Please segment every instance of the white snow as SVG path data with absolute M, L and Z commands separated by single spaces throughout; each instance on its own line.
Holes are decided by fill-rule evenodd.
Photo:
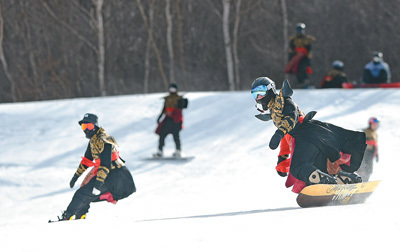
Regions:
M 329 122 L 348 129 L 359 130 L 366 127 L 369 116 L 377 116 L 382 120 L 378 131 L 380 160 L 374 164 L 375 172 L 370 179 L 383 181 L 365 204 L 358 205 L 302 209 L 295 203 L 296 195 L 284 186 L 285 179 L 278 176 L 274 168 L 277 160 L 278 150 L 271 151 L 267 146 L 275 128 L 271 122 L 262 122 L 253 117 L 257 113 L 250 92 L 212 92 L 188 93 L 189 107 L 184 113 L 185 123 L 181 136 L 184 155 L 197 157 L 188 163 L 141 161 L 156 150 L 158 136 L 154 134 L 156 119 L 161 110 L 163 93 L 158 94 L 32 102 L 0 105 L 0 251 L 11 251 L 220 251 L 358 251 L 397 247 L 397 240 L 400 236 L 400 195 L 396 192 L 400 171 L 397 161 L 400 141 L 400 89 L 360 89 L 356 90 L 295 90 L 293 98 L 304 112 L 318 111 L 315 119 Z M 56 219 L 67 206 L 82 180 L 81 177 L 73 189 L 69 189 L 69 183 L 84 153 L 88 142 L 77 123 L 86 112 L 97 113 L 100 123 L 119 143 L 121 156 L 125 159 L 137 186 L 137 192 L 114 205 L 104 202 L 92 204 L 86 220 L 62 222 L 47 224 L 48 219 Z M 164 153 L 168 155 L 175 151 L 172 136 L 168 136 Z

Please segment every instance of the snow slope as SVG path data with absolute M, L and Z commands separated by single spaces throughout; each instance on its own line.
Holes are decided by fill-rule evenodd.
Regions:
M 188 93 L 189 108 L 184 111 L 185 122 L 181 137 L 184 154 L 197 156 L 189 163 L 142 161 L 156 150 L 158 138 L 154 133 L 157 117 L 161 109 L 163 94 L 142 95 L 5 104 L 0 104 L 0 251 L 7 251 L 201 251 L 344 251 L 368 249 L 395 248 L 400 234 L 400 197 L 394 192 L 400 173 L 396 160 L 400 138 L 400 89 L 364 89 L 360 90 L 295 90 L 294 99 L 304 112 L 318 110 L 315 119 L 330 122 L 349 129 L 358 130 L 366 127 L 369 116 L 377 116 L 382 120 L 379 132 L 380 160 L 371 179 L 383 180 L 375 193 L 362 205 L 300 209 L 295 202 L 296 195 L 283 186 L 285 179 L 278 176 L 274 170 L 279 150 L 269 150 L 268 143 L 275 129 L 271 122 L 267 123 L 257 120 L 254 116 L 257 112 L 249 92 L 216 92 Z M 48 224 L 48 219 L 54 219 L 65 209 L 82 179 L 79 179 L 74 189 L 69 189 L 69 183 L 78 165 L 88 142 L 77 123 L 86 112 L 96 113 L 102 126 L 115 137 L 120 146 L 120 152 L 133 176 L 137 187 L 136 193 L 114 205 L 104 202 L 92 204 L 87 220 L 72 221 Z M 167 155 L 174 151 L 172 136 L 168 136 L 165 151 Z

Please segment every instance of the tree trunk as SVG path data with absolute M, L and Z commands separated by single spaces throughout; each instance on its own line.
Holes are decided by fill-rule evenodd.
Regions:
M 233 60 L 232 51 L 232 47 L 229 29 L 229 25 L 230 5 L 230 0 L 222 0 L 223 6 L 223 14 L 222 18 L 223 26 L 223 32 L 224 40 L 225 52 L 226 56 L 227 68 L 228 79 L 229 89 L 231 91 L 235 90 L 234 73 Z
M 235 20 L 234 24 L 233 37 L 233 51 L 234 63 L 235 69 L 234 67 L 235 73 L 235 82 L 238 86 L 240 83 L 240 62 L 238 54 L 238 36 L 240 24 L 240 14 L 241 0 L 237 0 L 236 5 Z
M 186 73 L 186 67 L 184 61 L 184 49 L 182 25 L 183 24 L 182 19 L 182 17 L 179 4 L 180 2 L 180 0 L 175 0 L 175 8 L 177 17 L 178 25 L 177 23 L 178 40 L 179 58 L 182 75 L 183 82 L 183 86 L 182 84 L 184 90 L 187 89 L 186 84 L 187 80 Z
M 174 61 L 173 38 L 173 18 L 171 12 L 171 0 L 166 0 L 165 12 L 167 24 L 167 44 L 169 59 L 169 78 L 170 82 L 176 82 L 175 78 Z
M 151 42 L 150 37 L 148 37 L 145 54 L 145 71 L 144 82 L 143 91 L 144 93 L 148 93 L 149 92 L 150 70 L 151 70 L 150 66 L 151 46 Z M 152 0 L 149 9 L 149 26 L 150 32 L 152 35 L 153 31 L 154 13 L 154 0 Z
M 141 2 L 141 0 L 136 0 L 138 5 L 138 7 L 141 13 L 144 24 L 148 34 L 150 40 L 157 59 L 158 65 L 159 70 L 166 90 L 167 88 L 168 90 L 168 80 L 167 80 L 163 66 L 163 64 L 160 53 L 156 44 L 154 40 L 152 32 L 150 30 L 147 18 L 145 13 L 144 8 Z
M 6 77 L 10 83 L 11 89 L 11 99 L 13 102 L 17 102 L 16 91 L 16 85 L 8 69 L 8 65 L 4 52 L 3 47 L 4 31 L 4 27 L 3 10 L 0 2 L 0 60 L 2 64 L 3 70 L 6 76 Z
M 285 67 L 288 61 L 288 48 L 289 44 L 288 33 L 288 17 L 286 0 L 281 0 L 282 16 L 283 28 L 282 32 L 283 31 L 283 64 Z M 287 79 L 288 79 L 288 74 L 285 74 L 284 78 Z
M 102 0 L 94 0 L 94 3 L 96 7 L 96 22 L 98 38 L 98 75 L 100 92 L 101 96 L 106 96 L 107 94 L 106 88 L 105 85 L 105 54 L 104 33 L 104 25 L 103 20 L 102 9 L 104 1 Z

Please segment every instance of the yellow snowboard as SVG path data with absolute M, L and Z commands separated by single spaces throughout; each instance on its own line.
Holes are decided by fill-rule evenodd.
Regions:
M 369 182 L 360 183 L 352 184 L 318 184 L 305 187 L 299 194 L 297 198 L 297 202 L 300 207 L 310 207 L 325 206 L 338 205 L 359 204 L 364 203 L 367 198 L 371 195 L 380 182 L 381 181 L 373 181 Z

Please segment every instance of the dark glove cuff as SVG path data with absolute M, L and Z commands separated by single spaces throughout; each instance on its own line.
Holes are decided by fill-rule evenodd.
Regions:
M 96 180 L 94 187 L 100 191 L 101 191 L 102 185 L 103 187 L 104 182 L 103 182 Z

